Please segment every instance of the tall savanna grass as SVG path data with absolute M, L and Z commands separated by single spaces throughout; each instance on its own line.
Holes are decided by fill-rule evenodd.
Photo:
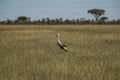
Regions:
M 0 25 L 0 80 L 120 80 L 120 25 Z M 68 48 L 68 52 L 65 52 L 61 50 L 57 44 L 57 40 L 56 35 L 58 33 L 62 35 L 60 37 L 62 42 L 66 44 Z

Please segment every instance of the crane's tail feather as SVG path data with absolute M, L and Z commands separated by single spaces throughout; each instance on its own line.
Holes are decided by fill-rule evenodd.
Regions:
M 64 49 L 64 51 L 68 52 L 68 51 L 67 47 L 62 48 Z

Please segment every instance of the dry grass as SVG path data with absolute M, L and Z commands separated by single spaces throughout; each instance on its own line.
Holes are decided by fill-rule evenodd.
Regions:
M 65 25 L 52 25 L 50 26 L 46 25 L 42 26 L 36 25 L 12 25 L 8 26 L 4 25 L 0 25 L 0 80 L 120 80 L 120 26 L 118 25 Z M 66 54 L 65 52 L 60 50 L 56 43 L 56 34 L 60 32 L 62 42 L 66 43 L 69 51 Z

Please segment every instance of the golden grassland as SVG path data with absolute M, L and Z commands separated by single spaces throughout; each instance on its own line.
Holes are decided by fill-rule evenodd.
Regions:
M 0 25 L 0 80 L 120 80 L 120 25 Z M 57 44 L 56 34 L 60 32 L 62 42 L 66 44 L 68 48 L 68 52 L 61 51 Z

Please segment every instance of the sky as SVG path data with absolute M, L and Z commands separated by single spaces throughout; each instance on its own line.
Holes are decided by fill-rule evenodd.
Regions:
M 120 0 L 0 0 L 0 20 L 5 20 L 9 19 L 14 20 L 18 18 L 16 17 L 23 16 L 31 17 L 32 20 L 36 20 L 44 18 L 49 18 L 53 19 L 58 18 L 68 19 L 66 18 L 73 19 L 78 19 L 82 18 L 89 19 L 94 19 L 94 17 L 90 14 L 87 13 L 87 10 L 94 9 L 104 9 L 106 11 L 104 16 L 108 17 L 109 20 L 118 19 L 120 19 Z

